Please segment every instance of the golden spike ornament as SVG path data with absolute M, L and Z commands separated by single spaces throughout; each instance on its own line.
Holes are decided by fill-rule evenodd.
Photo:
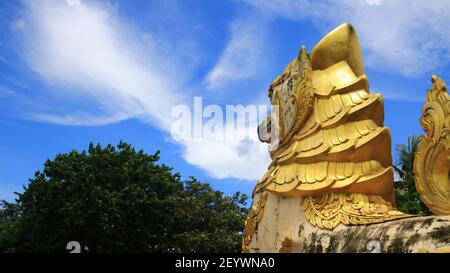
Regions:
M 432 87 L 428 90 L 425 104 L 422 110 L 422 115 L 420 119 L 420 123 L 426 134 L 420 138 L 420 143 L 415 157 L 414 166 L 416 188 L 419 193 L 421 199 L 434 214 L 439 215 L 450 215 L 450 180 L 449 176 L 450 166 L 450 98 L 444 81 L 435 75 L 432 75 Z

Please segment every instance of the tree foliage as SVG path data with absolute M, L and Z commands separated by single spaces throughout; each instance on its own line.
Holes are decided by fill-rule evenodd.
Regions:
M 420 140 L 418 135 L 408 136 L 408 140 L 407 144 L 398 144 L 396 147 L 398 159 L 396 163 L 393 167 L 400 180 L 395 182 L 395 191 L 397 198 L 397 205 L 398 209 L 406 213 L 425 215 L 431 214 L 425 204 L 420 200 L 420 196 L 415 187 L 414 170 L 414 161 Z
M 171 168 L 162 164 L 158 164 L 159 152 L 149 156 L 141 150 L 137 151 L 129 144 L 122 142 L 116 147 L 90 144 L 88 151 L 66 153 L 57 155 L 55 159 L 46 161 L 42 172 L 38 171 L 25 188 L 23 193 L 19 193 L 15 204 L 4 203 L 0 215 L 0 251 L 37 252 L 65 252 L 68 241 L 77 241 L 90 252 L 233 252 L 240 251 L 241 235 L 247 211 L 245 207 L 247 196 L 238 193 L 230 197 L 212 189 L 209 184 L 201 183 L 192 177 L 186 181 L 182 181 L 180 174 L 172 172 Z
M 1 201 L 0 204 L 1 209 L 0 210 L 0 252 L 14 252 L 16 243 L 17 234 L 19 219 L 19 209 L 17 204 L 4 201 Z

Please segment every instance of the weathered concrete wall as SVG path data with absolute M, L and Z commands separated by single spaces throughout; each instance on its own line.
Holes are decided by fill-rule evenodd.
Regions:
M 350 226 L 340 225 L 332 231 L 320 229 L 312 225 L 305 217 L 303 210 L 301 197 L 282 197 L 269 193 L 265 207 L 263 220 L 258 224 L 257 232 L 253 236 L 250 246 L 251 252 L 330 252 L 418 252 L 450 249 L 450 216 L 417 217 L 363 226 Z M 256 195 L 255 202 L 260 198 Z

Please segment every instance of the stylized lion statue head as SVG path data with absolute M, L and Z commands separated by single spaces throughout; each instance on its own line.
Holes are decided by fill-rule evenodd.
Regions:
M 393 178 L 390 135 L 389 129 L 384 126 L 383 102 L 381 94 L 370 94 L 368 80 L 365 74 L 361 51 L 357 35 L 351 24 L 343 24 L 326 35 L 308 54 L 306 48 L 302 47 L 298 55 L 273 82 L 270 86 L 268 94 L 273 107 L 272 114 L 257 128 L 260 141 L 272 143 L 270 154 L 273 161 L 255 188 L 255 193 L 265 190 L 284 195 L 318 196 L 331 192 L 360 193 L 370 195 L 377 195 L 394 205 L 395 199 L 393 188 Z

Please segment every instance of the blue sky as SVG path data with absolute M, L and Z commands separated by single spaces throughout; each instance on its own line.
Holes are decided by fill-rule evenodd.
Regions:
M 150 153 L 161 149 L 161 162 L 171 166 L 185 177 L 192 175 L 228 194 L 238 191 L 250 193 L 256 181 L 263 173 L 269 162 L 266 145 L 258 142 L 255 135 L 246 142 L 239 140 L 218 141 L 207 137 L 193 141 L 177 141 L 171 138 L 170 129 L 173 119 L 170 115 L 172 107 L 178 104 L 192 105 L 194 96 L 202 96 L 204 104 L 216 104 L 222 107 L 228 104 L 269 104 L 266 95 L 268 85 L 296 55 L 302 44 L 310 50 L 322 36 L 343 22 L 352 23 L 358 32 L 372 92 L 381 92 L 385 99 L 385 123 L 391 130 L 393 143 L 405 143 L 408 135 L 423 133 L 418 122 L 431 75 L 436 74 L 445 80 L 450 80 L 450 17 L 446 14 L 450 7 L 450 0 L 436 0 L 432 4 L 419 0 L 334 0 L 313 1 L 265 0 L 236 0 L 214 1 L 199 0 L 159 1 L 137 0 L 97 1 L 91 0 L 17 1 L 0 0 L 0 199 L 13 200 L 13 191 L 19 191 L 47 159 L 54 157 L 57 153 L 85 149 L 90 141 L 108 144 L 124 140 Z

